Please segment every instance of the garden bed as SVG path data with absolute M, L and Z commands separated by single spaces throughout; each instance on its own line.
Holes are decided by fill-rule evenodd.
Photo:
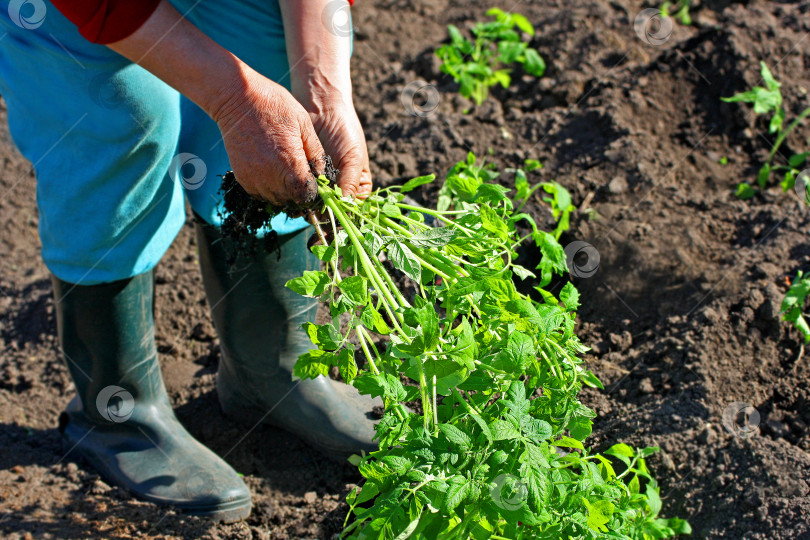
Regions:
M 538 28 L 533 43 L 549 64 L 544 78 L 516 80 L 511 90 L 498 89 L 478 108 L 456 95 L 456 84 L 440 73 L 433 52 L 450 23 L 462 27 L 481 18 L 489 4 L 470 1 L 360 1 L 354 9 L 355 37 L 354 82 L 358 112 L 365 126 L 376 182 L 385 185 L 430 172 L 441 174 L 472 150 L 503 168 L 520 166 L 529 157 L 545 163 L 532 180 L 556 180 L 570 191 L 579 209 L 561 243 L 590 242 L 601 256 L 596 275 L 574 280 L 584 299 L 579 315 L 581 339 L 592 348 L 588 365 L 606 385 L 606 391 L 586 390 L 582 399 L 598 413 L 591 443 L 602 449 L 617 441 L 663 449 L 649 461 L 660 481 L 665 515 L 688 518 L 697 538 L 810 539 L 810 358 L 800 355 L 800 337 L 777 319 L 780 301 L 795 270 L 810 268 L 809 209 L 775 187 L 746 202 L 734 197 L 735 184 L 752 179 L 768 150 L 767 127 L 744 106 L 720 103 L 720 98 L 760 83 L 758 62 L 765 59 L 781 82 L 789 113 L 806 107 L 810 85 L 810 13 L 807 5 L 766 2 L 703 1 L 693 13 L 693 26 L 674 25 L 672 36 L 658 47 L 645 43 L 633 32 L 633 19 L 644 6 L 626 1 L 523 2 L 514 7 Z M 164 376 L 179 417 L 195 435 L 243 473 L 254 494 L 254 514 L 243 524 L 215 525 L 133 500 L 63 453 L 55 422 L 73 388 L 58 356 L 49 277 L 38 257 L 34 179 L 3 129 L 0 147 L 0 222 L 3 257 L 0 266 L 0 531 L 4 537 L 78 537 L 98 530 L 103 537 L 328 538 L 339 530 L 347 508 L 341 500 L 360 477 L 352 466 L 335 466 L 293 436 L 266 426 L 247 433 L 228 424 L 218 410 L 213 382 L 219 351 L 199 277 L 192 227 L 185 227 L 157 271 L 157 336 Z M 440 100 L 427 116 L 409 116 L 401 97 L 406 85 L 419 79 L 436 85 Z M 725 429 L 722 413 L 735 403 L 750 403 L 761 416 L 753 434 Z M 807 141 L 810 130 L 804 125 L 787 143 Z M 527 207 L 539 219 L 547 214 L 540 204 Z

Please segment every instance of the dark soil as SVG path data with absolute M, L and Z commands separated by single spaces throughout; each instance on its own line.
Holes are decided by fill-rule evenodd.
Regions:
M 689 518 L 697 538 L 810 539 L 810 362 L 795 331 L 779 321 L 778 308 L 791 275 L 810 268 L 807 207 L 775 187 L 746 202 L 733 197 L 735 184 L 753 178 L 770 145 L 767 126 L 744 106 L 721 103 L 719 98 L 760 83 L 758 60 L 766 60 L 782 84 L 790 117 L 807 106 L 810 81 L 810 3 L 703 0 L 693 12 L 694 26 L 675 26 L 669 40 L 653 47 L 635 36 L 633 19 L 644 6 L 623 0 L 537 1 L 500 6 L 526 14 L 539 30 L 534 42 L 550 67 L 542 80 L 517 77 L 512 90 L 495 89 L 493 97 L 477 109 L 455 94 L 456 86 L 440 73 L 432 53 L 449 22 L 465 28 L 491 6 L 472 1 L 363 0 L 355 6 L 355 100 L 367 133 L 375 180 L 383 185 L 430 172 L 441 173 L 471 150 L 502 167 L 521 165 L 525 158 L 541 159 L 546 166 L 533 179 L 558 181 L 570 190 L 579 209 L 562 244 L 578 240 L 594 245 L 602 260 L 596 275 L 576 282 L 582 293 L 581 336 L 592 348 L 589 365 L 606 384 L 606 391 L 586 391 L 585 400 L 599 412 L 592 443 L 601 448 L 618 440 L 663 448 L 650 464 L 661 480 L 665 514 Z M 72 384 L 58 356 L 49 277 L 38 257 L 34 177 L 3 131 L 0 209 L 0 349 L 0 535 L 11 538 L 89 537 L 328 538 L 339 530 L 346 507 L 340 502 L 358 477 L 350 466 L 334 466 L 293 436 L 266 426 L 247 432 L 229 424 L 217 410 L 214 382 L 219 350 L 201 286 L 192 229 L 185 227 L 158 270 L 158 339 L 164 376 L 179 417 L 192 433 L 242 471 L 254 494 L 255 511 L 244 524 L 216 525 L 142 503 L 107 485 L 60 445 L 55 420 L 72 393 Z M 436 109 L 425 116 L 410 116 L 400 97 L 407 84 L 418 79 L 436 85 L 440 98 Z M 736 403 L 752 405 L 760 417 L 749 433 L 730 421 Z M 784 153 L 810 148 L 809 121 L 788 142 Z M 538 204 L 531 210 L 540 217 L 546 211 Z

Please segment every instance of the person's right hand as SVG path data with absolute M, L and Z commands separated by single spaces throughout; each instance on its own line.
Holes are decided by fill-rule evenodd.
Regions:
M 316 133 L 309 115 L 303 107 L 286 89 L 249 69 L 243 80 L 238 83 L 212 115 L 220 128 L 231 165 L 237 180 L 250 195 L 263 199 L 279 207 L 310 207 L 317 199 L 317 182 L 310 169 L 309 161 L 322 166 L 325 153 Z

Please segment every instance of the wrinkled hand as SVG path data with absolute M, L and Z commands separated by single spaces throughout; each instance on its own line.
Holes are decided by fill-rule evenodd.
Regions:
M 324 151 L 309 115 L 302 105 L 283 87 L 252 71 L 246 77 L 242 88 L 229 97 L 213 116 L 220 128 L 231 165 L 237 180 L 250 195 L 267 201 L 277 206 L 288 208 L 292 205 L 301 208 L 308 208 L 318 199 L 317 182 L 310 169 L 309 161 L 322 162 Z
M 331 157 L 334 165 L 340 171 L 338 183 L 345 195 L 353 195 L 363 198 L 371 192 L 372 184 L 366 140 L 362 127 L 353 106 L 349 104 L 326 107 L 317 113 L 310 113 L 313 124 L 326 153 Z

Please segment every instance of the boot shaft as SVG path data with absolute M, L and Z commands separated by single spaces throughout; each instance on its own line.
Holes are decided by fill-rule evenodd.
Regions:
M 305 322 L 314 322 L 318 304 L 317 299 L 305 298 L 286 288 L 287 281 L 299 276 L 306 270 L 320 270 L 320 262 L 306 247 L 310 229 L 279 237 L 271 248 L 265 248 L 260 241 L 251 254 L 240 254 L 232 268 L 228 261 L 235 248 L 230 240 L 223 237 L 218 229 L 210 225 L 196 223 L 201 268 L 206 293 L 225 357 L 249 369 L 255 368 L 256 374 L 269 375 L 281 370 L 289 376 L 299 355 L 308 351 L 312 345 L 301 327 Z
M 128 279 L 104 284 L 86 286 L 68 283 L 53 276 L 53 282 L 59 341 L 62 354 L 74 381 L 84 414 L 94 421 L 119 421 L 131 411 L 135 402 L 147 404 L 169 405 L 160 373 L 155 342 L 154 317 L 154 283 L 152 271 Z

